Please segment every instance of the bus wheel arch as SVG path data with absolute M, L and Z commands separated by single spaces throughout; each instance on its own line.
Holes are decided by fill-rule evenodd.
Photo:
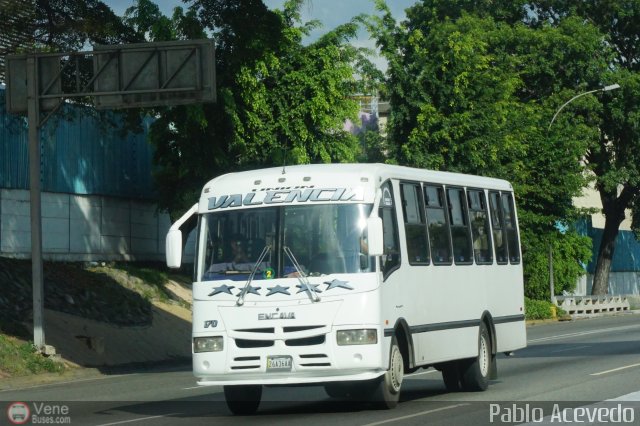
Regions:
M 403 358 L 404 368 L 405 373 L 408 374 L 418 369 L 415 366 L 413 341 L 409 326 L 404 318 L 399 318 L 396 322 L 393 335 L 396 339 L 399 348 Z

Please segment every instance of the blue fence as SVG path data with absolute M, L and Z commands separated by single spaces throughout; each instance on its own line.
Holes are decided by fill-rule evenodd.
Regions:
M 109 113 L 100 115 L 92 109 L 80 106 L 64 105 L 62 112 L 47 122 L 41 131 L 42 190 L 50 192 L 103 195 L 150 199 L 154 197 L 153 183 L 151 174 L 153 150 L 146 140 L 151 119 L 145 120 L 142 133 L 134 133 L 124 130 L 122 116 Z M 26 118 L 9 114 L 5 110 L 5 92 L 0 88 L 0 188 L 29 189 L 28 144 L 28 132 Z
M 640 244 L 631 231 L 621 230 L 617 237 L 612 263 L 611 272 L 635 272 L 640 271 Z M 594 228 L 591 223 L 591 219 L 580 221 L 578 225 L 578 232 L 591 238 L 593 243 L 593 251 L 592 258 L 587 267 L 587 272 L 593 274 L 595 270 L 595 266 L 599 247 L 602 239 L 603 229 Z

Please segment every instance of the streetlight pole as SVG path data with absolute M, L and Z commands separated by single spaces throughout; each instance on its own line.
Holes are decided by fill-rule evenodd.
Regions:
M 559 113 L 564 107 L 576 99 L 585 95 L 597 92 L 604 92 L 620 88 L 620 85 L 616 83 L 616 84 L 609 85 L 604 87 L 581 93 L 573 97 L 566 102 L 557 110 L 552 119 L 549 125 L 548 130 L 550 130 L 552 124 Z

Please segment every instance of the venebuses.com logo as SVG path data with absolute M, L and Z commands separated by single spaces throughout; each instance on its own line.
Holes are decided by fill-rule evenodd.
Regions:
M 70 407 L 66 404 L 43 402 L 31 402 L 30 405 L 24 402 L 13 402 L 7 406 L 7 417 L 10 423 L 15 425 L 34 424 L 71 424 Z
M 22 402 L 14 402 L 8 406 L 7 411 L 7 416 L 9 421 L 13 424 L 20 425 L 25 424 L 29 421 L 30 415 L 30 411 L 29 407 L 26 403 Z

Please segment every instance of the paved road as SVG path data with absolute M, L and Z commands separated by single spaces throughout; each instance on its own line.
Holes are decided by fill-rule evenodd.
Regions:
M 616 410 L 627 416 L 633 415 L 633 424 L 640 425 L 640 314 L 627 314 L 618 316 L 576 321 L 535 325 L 528 328 L 528 346 L 511 357 L 500 355 L 498 360 L 499 380 L 493 381 L 488 391 L 479 393 L 446 393 L 439 371 L 422 370 L 406 378 L 400 405 L 395 410 L 379 411 L 365 404 L 340 402 L 327 397 L 322 387 L 266 388 L 258 415 L 249 417 L 232 417 L 226 408 L 220 388 L 198 388 L 188 368 L 109 376 L 0 392 L 0 420 L 0 424 L 9 424 L 5 412 L 11 402 L 20 401 L 28 403 L 32 412 L 68 408 L 68 413 L 55 412 L 54 420 L 70 419 L 71 424 L 94 425 L 232 425 L 236 424 L 333 425 L 469 425 L 498 424 L 502 421 L 515 424 L 544 420 L 554 425 L 560 419 L 598 424 L 617 419 L 613 417 L 587 417 L 597 415 L 615 416 Z M 593 410 L 595 402 L 617 399 L 607 403 L 607 411 Z M 586 407 L 577 409 L 560 411 L 567 407 Z

